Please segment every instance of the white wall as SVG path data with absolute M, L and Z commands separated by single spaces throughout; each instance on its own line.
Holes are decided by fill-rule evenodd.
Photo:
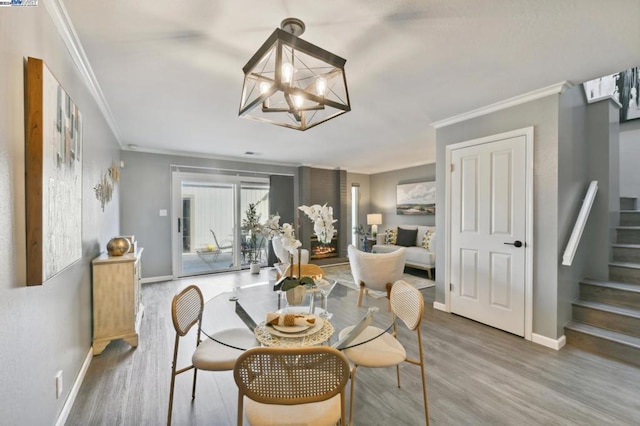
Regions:
M 117 188 L 112 202 L 102 211 L 93 191 L 93 187 L 112 162 L 119 159 L 119 149 L 97 106 L 80 76 L 42 2 L 36 7 L 0 7 L 0 240 L 1 244 L 0 269 L 0 363 L 2 367 L 0 394 L 0 425 L 53 425 L 91 347 L 91 283 L 90 262 L 113 236 L 119 234 L 119 197 Z M 25 138 L 25 66 L 28 55 L 42 59 L 81 110 L 84 122 L 82 230 L 82 259 L 40 286 L 26 287 L 25 208 Z M 64 392 L 59 400 L 55 395 L 55 374 L 62 369 L 64 377 Z
M 640 163 L 640 119 L 629 121 L 620 124 L 620 195 L 624 197 L 636 197 L 640 199 L 640 169 L 638 166 Z M 638 204 L 640 209 L 640 200 Z

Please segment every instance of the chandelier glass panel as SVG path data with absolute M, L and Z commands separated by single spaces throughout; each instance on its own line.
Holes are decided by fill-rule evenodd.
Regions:
M 344 68 L 346 60 L 303 40 L 296 36 L 304 32 L 304 25 L 301 21 L 290 18 L 282 22 L 282 28 L 292 28 L 286 24 L 293 20 L 301 26 L 289 32 L 277 28 L 242 69 L 245 76 L 239 113 L 242 117 L 270 123 L 299 130 L 305 130 L 351 110 Z

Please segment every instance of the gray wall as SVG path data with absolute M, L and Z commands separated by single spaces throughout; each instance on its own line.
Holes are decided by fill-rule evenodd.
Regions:
M 570 267 L 561 265 L 563 254 L 572 231 L 590 181 L 589 176 L 589 143 L 587 127 L 586 104 L 584 93 L 581 86 L 576 86 L 562 94 L 559 99 L 558 142 L 558 210 L 557 214 L 558 230 L 557 252 L 558 256 L 558 273 L 557 292 L 558 304 L 557 337 L 564 334 L 562 328 L 572 318 L 571 302 L 578 297 L 578 283 L 585 275 L 585 269 L 591 245 L 586 240 L 590 232 L 585 232 L 572 263 Z
M 102 211 L 93 191 L 94 186 L 113 160 L 119 160 L 119 149 L 98 108 L 75 67 L 44 6 L 34 7 L 18 7 L 0 8 L 0 150 L 0 240 L 3 244 L 0 266 L 0 328 L 2 379 L 0 394 L 0 423 L 10 425 L 53 425 L 91 347 L 91 282 L 90 261 L 99 254 L 111 236 L 119 234 L 119 216 L 118 187 L 111 203 Z M 80 108 L 84 119 L 83 149 L 82 259 L 41 286 L 26 287 L 24 153 L 25 115 L 25 62 L 27 56 L 41 58 Z M 60 399 L 55 398 L 55 375 L 58 370 L 63 370 L 64 392 Z
M 620 123 L 620 133 L 619 137 L 620 151 L 620 192 L 621 196 L 640 198 L 640 170 L 638 166 L 640 163 L 640 119 Z
M 428 164 L 376 174 L 370 176 L 370 204 L 368 213 L 381 213 L 383 224 L 378 226 L 379 233 L 388 228 L 392 228 L 402 224 L 415 225 L 435 225 L 436 217 L 439 211 L 439 204 L 436 205 L 436 215 L 425 215 L 411 216 L 397 215 L 396 210 L 396 205 L 397 185 L 402 184 L 436 180 L 436 164 Z M 366 224 L 366 214 L 363 222 Z
M 534 238 L 532 250 L 534 250 L 533 273 L 534 277 L 533 290 L 533 332 L 554 339 L 558 337 L 557 305 L 558 243 L 558 113 L 559 95 L 554 95 L 441 128 L 436 130 L 436 158 L 437 206 L 436 224 L 439 234 L 444 235 L 446 211 L 445 199 L 446 159 L 446 145 L 488 136 L 534 125 Z M 443 237 L 436 240 L 436 269 L 444 271 L 445 260 L 444 256 L 445 242 Z M 444 304 L 444 272 L 436 276 L 436 301 Z
M 617 172 L 618 168 L 617 109 L 608 101 L 587 106 L 580 85 L 566 90 L 560 95 L 555 95 L 503 110 L 437 130 L 437 200 L 439 212 L 444 213 L 440 206 L 445 207 L 446 146 L 452 144 L 534 125 L 534 186 L 533 241 L 528 243 L 533 252 L 533 333 L 557 340 L 564 333 L 563 327 L 571 318 L 571 302 L 578 297 L 578 281 L 586 276 L 606 278 L 610 236 L 617 220 L 613 200 L 617 200 L 618 185 Z M 600 180 L 600 189 L 582 241 L 571 266 L 561 266 L 562 256 L 572 230 L 590 180 Z M 444 273 L 437 276 L 436 301 L 444 302 Z M 437 228 L 444 230 L 445 214 L 439 214 L 436 219 Z M 437 254 L 444 253 L 444 240 L 437 239 Z M 438 255 L 436 262 L 437 268 L 444 268 L 444 256 Z
M 181 156 L 176 156 L 129 151 L 122 151 L 122 158 L 126 165 L 121 171 L 121 233 L 127 235 L 134 235 L 140 246 L 144 247 L 142 267 L 142 277 L 150 279 L 172 275 L 171 238 L 171 224 L 173 219 L 171 210 L 171 166 L 175 165 L 205 168 L 292 175 L 297 179 L 297 168 L 262 164 Z M 158 215 L 160 209 L 166 209 L 169 214 L 163 217 Z M 295 205 L 299 205 L 297 197 L 294 198 Z M 297 181 L 294 186 L 297 192 Z

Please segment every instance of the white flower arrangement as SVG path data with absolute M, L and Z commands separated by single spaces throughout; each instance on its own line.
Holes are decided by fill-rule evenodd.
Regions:
M 325 244 L 329 244 L 337 231 L 335 229 L 332 224 L 338 221 L 333 218 L 333 209 L 325 203 L 325 204 L 321 206 L 317 204 L 310 206 L 300 206 L 299 209 L 305 213 L 310 218 L 314 225 L 314 232 L 320 243 Z

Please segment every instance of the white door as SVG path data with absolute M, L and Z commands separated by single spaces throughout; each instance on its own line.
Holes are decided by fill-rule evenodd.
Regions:
M 527 143 L 525 134 L 503 138 L 490 139 L 484 143 L 455 149 L 451 153 L 451 264 L 450 274 L 451 312 L 521 336 L 525 335 L 525 284 L 527 211 Z

